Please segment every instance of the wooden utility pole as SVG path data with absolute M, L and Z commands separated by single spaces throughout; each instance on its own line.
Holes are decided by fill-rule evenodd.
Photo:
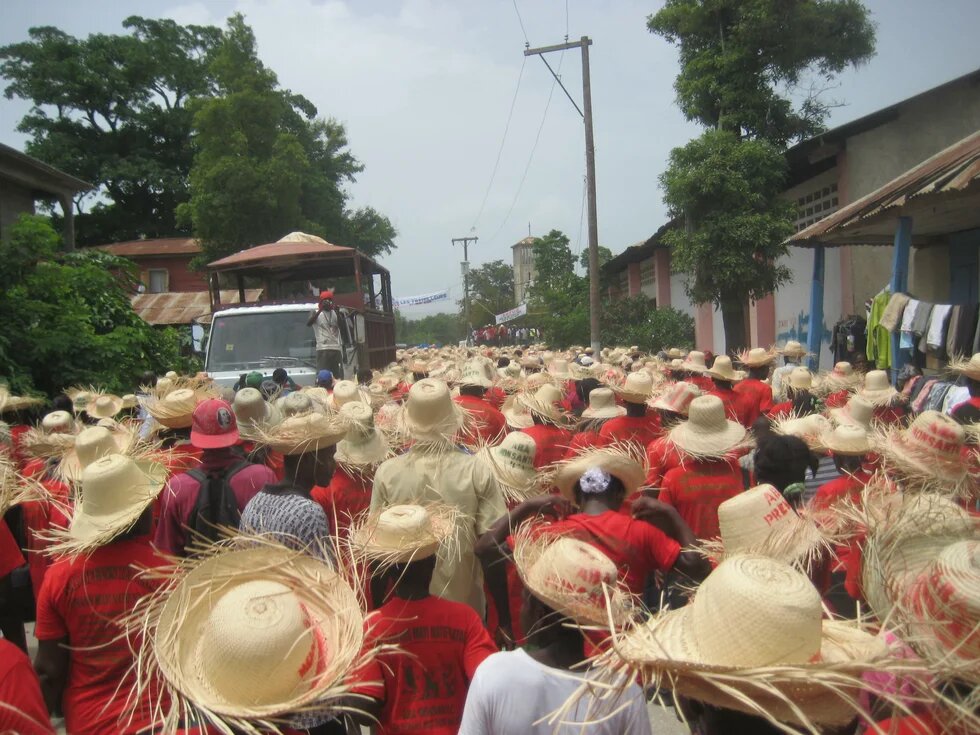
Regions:
M 472 237 L 453 238 L 452 243 L 454 246 L 462 242 L 464 250 L 463 281 L 464 281 L 464 310 L 466 322 L 469 332 L 472 332 L 472 324 L 470 323 L 468 277 L 469 270 L 468 253 L 468 243 L 471 242 L 477 243 L 478 237 Z M 466 335 L 469 340 L 469 333 Z
M 601 309 L 597 220 L 595 163 L 589 53 L 589 47 L 593 41 L 584 35 L 579 41 L 538 48 L 527 48 L 524 52 L 525 56 L 539 55 L 567 96 L 583 118 L 585 127 L 586 167 L 586 180 L 588 204 L 589 268 L 590 290 L 590 341 L 595 354 L 600 354 L 600 321 Z M 583 109 L 580 109 L 557 75 L 545 59 L 544 54 L 580 47 L 582 57 Z

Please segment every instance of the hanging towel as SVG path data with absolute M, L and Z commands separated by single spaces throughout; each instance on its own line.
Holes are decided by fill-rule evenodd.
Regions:
M 953 346 L 957 325 L 960 318 L 961 308 L 959 305 L 953 305 L 951 309 L 945 332 L 944 344 L 947 354 L 954 354 L 953 350 Z
M 910 333 L 913 331 L 912 324 L 917 308 L 920 306 L 921 302 L 915 299 L 910 299 L 903 313 L 900 326 L 901 331 Z
M 920 301 L 912 321 L 911 330 L 914 335 L 921 336 L 926 332 L 929 322 L 930 315 L 933 307 L 931 303 Z
M 896 331 L 905 310 L 910 300 L 910 295 L 903 293 L 895 293 L 891 297 L 880 319 L 879 324 L 890 332 Z
M 977 325 L 978 313 L 978 303 L 974 303 L 960 306 L 960 313 L 955 332 L 952 336 L 951 345 L 946 348 L 950 356 L 961 356 L 968 357 L 973 354 L 972 339 Z
M 944 348 L 945 344 L 945 326 L 952 309 L 951 305 L 935 305 L 932 310 L 930 317 L 927 338 L 927 348 L 938 349 Z
M 877 369 L 887 369 L 891 366 L 890 343 L 890 335 L 880 324 L 881 317 L 891 297 L 887 290 L 883 290 L 876 295 L 872 301 L 870 316 L 868 323 L 868 340 L 866 354 L 868 360 L 872 362 Z

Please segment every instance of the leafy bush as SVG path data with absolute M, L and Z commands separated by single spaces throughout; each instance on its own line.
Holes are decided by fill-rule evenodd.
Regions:
M 655 308 L 652 302 L 641 295 L 605 303 L 602 316 L 603 344 L 625 346 L 638 345 L 643 351 L 654 352 L 672 347 L 693 348 L 695 325 L 692 317 L 671 307 Z

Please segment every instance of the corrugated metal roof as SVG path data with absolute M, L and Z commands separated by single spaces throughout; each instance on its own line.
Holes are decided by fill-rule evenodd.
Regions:
M 143 320 L 152 325 L 167 325 L 190 324 L 196 321 L 209 321 L 211 310 L 209 291 L 198 292 L 171 292 L 151 294 L 139 294 L 132 297 L 131 302 L 134 309 Z M 221 303 L 234 302 L 238 296 L 238 290 L 221 290 Z M 262 289 L 245 289 L 246 302 L 257 302 L 261 297 Z
M 840 209 L 792 236 L 786 243 L 796 245 L 816 244 L 822 242 L 843 242 L 849 239 L 846 234 L 850 230 L 868 230 L 862 225 L 870 225 L 872 220 L 888 220 L 903 213 L 905 208 L 921 199 L 951 198 L 980 182 L 980 130 L 926 160 L 871 193 Z M 966 225 L 961 219 L 952 220 L 948 218 L 951 232 L 964 229 Z M 944 216 L 942 212 L 934 212 L 940 219 Z M 916 223 L 916 230 L 922 231 L 922 227 Z
M 288 257 L 299 257 L 307 255 L 322 255 L 326 254 L 349 255 L 354 254 L 354 249 L 328 243 L 308 242 L 276 242 L 253 247 L 225 257 L 210 263 L 208 268 L 217 269 L 253 265 L 257 265 L 266 260 L 276 260 Z
M 116 255 L 128 257 L 133 256 L 141 256 L 191 254 L 196 254 L 202 251 L 195 238 L 171 237 L 120 242 L 99 246 L 97 248 Z

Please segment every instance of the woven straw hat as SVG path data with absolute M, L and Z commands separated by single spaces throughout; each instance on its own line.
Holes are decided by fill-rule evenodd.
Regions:
M 369 405 L 359 402 L 350 402 L 341 407 L 340 416 L 347 424 L 348 428 L 344 438 L 338 442 L 335 458 L 337 462 L 356 467 L 361 467 L 377 465 L 389 457 L 390 449 L 384 435 L 375 428 L 373 413 Z
M 773 421 L 773 431 L 784 436 L 795 436 L 803 440 L 812 451 L 822 450 L 822 440 L 824 435 L 831 431 L 831 421 L 819 414 L 812 414 L 808 416 L 783 418 Z
M 797 367 L 790 372 L 789 379 L 789 384 L 791 388 L 798 390 L 805 390 L 809 391 L 812 387 L 813 382 L 812 375 L 808 369 L 804 367 Z
M 626 378 L 622 386 L 615 388 L 616 393 L 625 401 L 632 403 L 645 403 L 649 400 L 653 393 L 654 387 L 654 381 L 652 375 L 644 370 L 637 372 L 631 372 Z
M 0 415 L 7 412 L 15 412 L 43 404 L 43 399 L 33 397 L 19 396 L 11 395 L 6 385 L 0 385 Z
M 716 358 L 712 367 L 705 372 L 711 377 L 730 382 L 736 382 L 742 380 L 745 376 L 744 372 L 734 370 L 731 358 L 726 355 L 719 355 Z
M 871 431 L 874 414 L 874 406 L 858 394 L 850 398 L 844 407 L 828 410 L 830 418 L 839 425 L 858 426 L 868 432 Z
M 695 398 L 701 395 L 701 391 L 695 385 L 682 381 L 673 384 L 663 393 L 648 403 L 652 408 L 687 416 L 690 404 Z
M 118 424 L 116 430 L 112 431 L 102 426 L 95 426 L 84 429 L 78 433 L 73 444 L 59 462 L 56 474 L 62 481 L 74 483 L 79 482 L 83 470 L 98 459 L 113 454 L 127 454 L 134 448 L 136 441 L 135 433 Z
M 476 452 L 477 458 L 484 462 L 496 479 L 504 497 L 509 502 L 521 502 L 531 496 L 538 494 L 541 489 L 540 477 L 533 464 L 537 448 L 537 442 L 525 432 L 509 432 L 498 446 L 484 446 Z
M 700 351 L 691 351 L 683 361 L 681 365 L 682 370 L 699 373 L 704 373 L 707 369 L 704 352 Z
M 617 627 L 626 623 L 632 611 L 631 598 L 619 583 L 617 565 L 598 548 L 582 540 L 547 532 L 549 527 L 524 524 L 514 535 L 514 563 L 520 577 L 531 594 L 561 615 L 581 625 L 607 626 L 611 617 Z M 607 614 L 606 595 L 608 591 L 610 603 Z
M 192 424 L 193 411 L 197 405 L 204 397 L 194 390 L 189 388 L 180 388 L 169 392 L 161 398 L 146 402 L 146 408 L 149 414 L 159 423 L 168 428 L 174 429 L 189 428 Z
M 805 356 L 807 353 L 806 348 L 798 341 L 789 339 L 783 347 L 776 350 L 780 355 L 799 358 Z
M 685 454 L 695 457 L 722 457 L 733 449 L 745 443 L 747 434 L 746 430 L 738 423 L 727 419 L 723 403 L 717 396 L 707 395 L 694 398 L 689 405 L 687 420 L 677 425 L 667 433 L 668 440 Z
M 865 375 L 863 388 L 857 394 L 874 406 L 879 406 L 888 405 L 897 394 L 897 390 L 890 384 L 887 372 L 883 370 L 872 370 Z
M 573 457 L 555 465 L 554 485 L 558 488 L 562 496 L 575 503 L 574 488 L 577 481 L 590 469 L 598 468 L 619 479 L 625 487 L 627 497 L 639 490 L 645 482 L 647 471 L 641 456 L 645 456 L 645 452 L 638 452 L 612 445 L 600 448 L 588 448 Z
M 72 433 L 75 425 L 73 417 L 66 411 L 52 411 L 45 415 L 41 422 L 41 429 L 50 433 L 60 433 L 65 434 Z
M 338 411 L 345 404 L 353 402 L 364 402 L 365 398 L 363 393 L 356 382 L 346 380 L 342 380 L 335 383 L 330 403 L 331 408 Z
M 505 367 L 497 369 L 498 376 L 503 379 L 516 380 L 521 377 L 521 365 L 515 361 L 511 361 Z
M 284 418 L 300 416 L 316 411 L 323 411 L 325 406 L 308 391 L 294 392 L 286 396 L 276 399 L 274 405 Z
M 285 455 L 294 455 L 317 451 L 337 444 L 346 435 L 347 425 L 335 415 L 327 415 L 317 412 L 291 415 L 275 425 L 266 428 L 255 426 L 254 435 L 257 441 Z
M 807 577 L 789 564 L 760 554 L 736 554 L 723 561 L 701 584 L 689 605 L 655 616 L 622 636 L 614 637 L 614 648 L 599 663 L 621 667 L 624 662 L 647 682 L 659 683 L 673 689 L 673 693 L 719 706 L 802 726 L 811 732 L 819 732 L 817 725 L 843 725 L 854 719 L 857 696 L 864 686 L 859 676 L 867 670 L 888 670 L 888 650 L 883 641 L 861 630 L 856 624 L 822 619 L 821 596 Z
M 615 394 L 611 388 L 595 388 L 589 393 L 588 406 L 582 413 L 582 418 L 593 419 L 607 419 L 625 415 L 627 412 L 625 408 L 616 404 L 615 399 Z
M 739 352 L 736 359 L 743 365 L 749 367 L 760 367 L 771 364 L 777 359 L 778 354 L 775 350 L 758 347 L 745 351 Z
M 450 506 L 438 504 L 424 506 L 404 504 L 391 506 L 365 515 L 351 529 L 349 537 L 351 547 L 356 557 L 382 563 L 404 563 L 421 560 L 435 555 L 441 545 L 450 541 L 454 533 L 457 511 Z
M 240 436 L 247 439 L 255 438 L 257 427 L 267 429 L 282 419 L 277 408 L 266 401 L 259 390 L 254 388 L 242 388 L 235 394 L 232 405 L 237 421 Z
M 822 446 L 833 454 L 848 456 L 862 456 L 872 451 L 867 431 L 860 426 L 842 424 L 825 434 L 821 441 Z
M 166 720 L 175 722 L 190 715 L 223 731 L 267 732 L 273 719 L 291 715 L 328 712 L 347 689 L 343 681 L 356 666 L 363 643 L 363 621 L 356 594 L 336 570 L 313 555 L 288 549 L 266 538 L 245 536 L 215 545 L 206 555 L 182 561 L 156 593 L 140 603 L 139 618 L 132 623 L 146 631 L 144 649 L 138 653 L 147 676 L 159 672 L 172 699 Z
M 562 422 L 567 418 L 559 407 L 559 403 L 563 398 L 562 392 L 555 386 L 550 384 L 544 384 L 532 393 L 526 392 L 518 395 L 518 401 L 523 404 L 525 408 L 533 414 L 537 414 L 542 418 L 557 424 Z
M 492 387 L 492 381 L 487 369 L 487 364 L 481 360 L 471 360 L 463 365 L 459 381 L 459 385 L 477 386 L 487 388 Z M 518 365 L 518 375 L 520 371 L 520 367 Z
M 720 544 L 707 542 L 703 545 L 710 557 L 720 560 L 734 554 L 745 553 L 757 553 L 789 563 L 800 562 L 805 567 L 825 546 L 822 535 L 814 522 L 797 514 L 777 489 L 771 485 L 763 484 L 747 490 L 720 504 L 718 510 Z
M 125 394 L 121 397 L 123 410 L 132 409 L 138 407 L 138 400 L 136 394 Z
M 560 379 L 570 379 L 572 376 L 569 370 L 569 362 L 565 359 L 554 359 L 548 366 L 548 371 L 551 375 Z
M 98 393 L 94 389 L 90 391 L 89 390 L 73 389 L 70 394 L 67 390 L 65 395 L 69 395 L 72 401 L 73 412 L 77 414 L 84 412 L 89 404 Z
M 80 480 L 81 494 L 67 531 L 56 527 L 50 533 L 55 543 L 47 549 L 46 554 L 73 554 L 86 552 L 105 545 L 130 528 L 159 494 L 165 484 L 167 475 L 163 465 L 152 462 L 138 462 L 121 454 L 109 454 L 94 461 L 82 470 Z
M 533 419 L 530 412 L 518 399 L 518 394 L 513 394 L 506 398 L 501 408 L 501 412 L 504 416 L 508 427 L 518 430 L 528 428 L 533 425 Z
M 123 408 L 123 398 L 110 394 L 103 394 L 95 397 L 88 403 L 85 410 L 88 415 L 96 419 L 111 418 L 115 417 Z
M 286 403 L 294 413 L 299 413 L 307 410 L 307 406 L 316 411 L 328 412 L 333 410 L 333 405 L 332 393 L 324 387 L 318 386 L 307 386 L 301 390 L 300 395 L 309 399 L 311 403 L 306 403 L 304 399 L 297 399 L 296 403 L 290 402 Z M 286 396 L 277 400 L 276 404 L 283 404 L 288 396 Z M 295 392 L 290 394 L 294 396 Z
M 950 484 L 959 484 L 967 479 L 968 466 L 962 455 L 966 437 L 963 427 L 952 418 L 936 411 L 924 411 L 915 418 L 910 426 L 904 430 L 893 428 L 878 438 L 876 444 L 886 467 L 909 479 L 932 480 Z
M 667 358 L 671 360 L 676 359 L 684 359 L 685 353 L 681 349 L 674 347 L 667 349 Z
M 430 364 L 423 360 L 417 359 L 409 363 L 408 370 L 411 373 L 416 373 L 426 375 L 430 372 Z
M 949 365 L 950 370 L 965 375 L 969 378 L 975 380 L 980 380 L 980 353 L 975 353 L 969 360 L 965 359 L 959 359 L 951 361 Z
M 452 441 L 453 437 L 466 425 L 466 413 L 453 401 L 447 384 L 437 379 L 427 378 L 418 381 L 410 388 L 407 399 L 398 414 L 396 423 L 399 431 L 404 438 L 420 443 L 430 443 L 441 444 Z
M 10 508 L 28 501 L 42 501 L 53 502 L 49 493 L 35 479 L 21 477 L 15 462 L 5 454 L 0 453 L 0 518 L 2 518 Z

